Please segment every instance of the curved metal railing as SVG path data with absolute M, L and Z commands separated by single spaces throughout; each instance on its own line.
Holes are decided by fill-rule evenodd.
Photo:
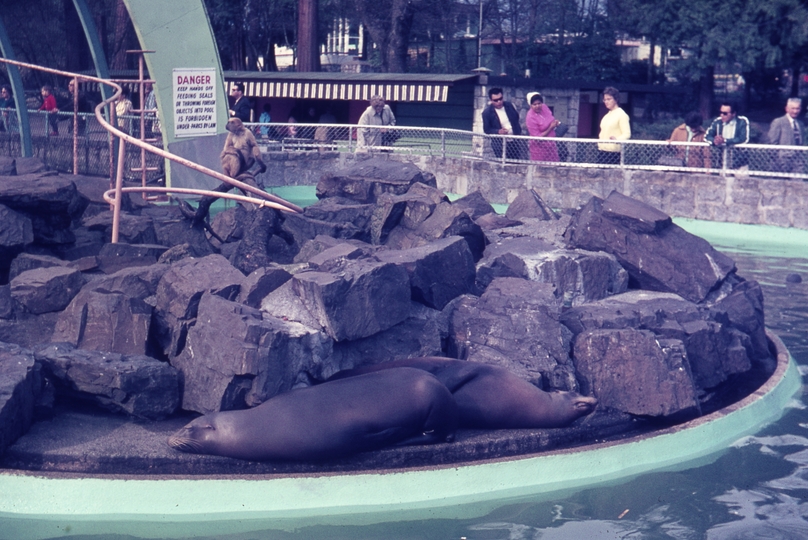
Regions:
M 109 106 L 121 95 L 122 89 L 120 85 L 112 81 L 17 61 L 0 58 L 0 62 L 61 76 L 72 78 L 76 83 L 88 81 L 111 86 L 116 91 L 112 97 L 99 103 L 95 108 L 96 119 L 104 129 L 119 140 L 117 168 L 114 187 L 103 194 L 104 199 L 113 206 L 113 218 L 112 243 L 118 243 L 122 194 L 132 192 L 177 193 L 219 197 L 274 208 L 282 211 L 299 213 L 303 210 L 298 206 L 274 195 L 213 170 L 154 146 L 120 130 L 104 118 L 104 107 Z M 125 161 L 125 147 L 127 143 L 221 181 L 259 198 L 235 194 L 215 192 L 208 190 L 184 188 L 170 188 L 145 186 L 131 187 L 123 187 L 123 177 Z M 74 106 L 74 122 L 78 121 L 78 111 Z M 77 143 L 77 130 L 74 130 L 74 147 Z

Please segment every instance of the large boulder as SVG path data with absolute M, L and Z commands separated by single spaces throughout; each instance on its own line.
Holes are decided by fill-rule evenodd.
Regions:
M 559 250 L 539 239 L 528 237 L 505 238 L 487 247 L 484 258 L 478 263 L 477 280 L 479 287 L 484 288 L 496 277 L 519 277 L 553 285 L 556 297 L 566 306 L 578 305 L 624 292 L 628 285 L 628 274 L 617 261 L 615 257 L 603 252 L 591 252 L 583 250 Z
M 726 322 L 726 316 L 707 306 L 694 304 L 674 294 L 645 291 L 630 291 L 595 302 L 571 308 L 561 315 L 562 322 L 576 335 L 592 330 L 607 329 L 627 329 L 631 328 L 648 330 L 660 339 L 676 339 L 684 344 L 691 374 L 696 387 L 703 391 L 713 388 L 725 381 L 733 374 L 743 373 L 751 369 L 752 342 L 750 338 Z
M 572 333 L 558 321 L 558 303 L 549 284 L 539 283 L 517 278 L 496 278 L 481 297 L 463 296 L 448 307 L 454 308 L 450 320 L 450 350 L 453 357 L 500 366 L 544 389 L 577 390 L 573 364 L 569 355 Z
M 135 266 L 122 269 L 114 273 L 107 275 L 94 276 L 84 288 L 107 293 L 119 293 L 134 298 L 145 299 L 156 294 L 158 284 L 170 267 L 166 264 L 153 264 L 146 266 Z
M 55 384 L 58 394 L 89 401 L 109 410 L 125 413 L 137 417 L 153 419 L 168 416 L 176 410 L 179 404 L 179 376 L 177 371 L 168 364 L 143 355 L 125 355 L 77 349 L 66 343 L 54 343 L 41 346 L 35 350 L 36 359 L 43 364 L 44 372 Z
M 32 221 L 29 217 L 6 206 L 0 204 L 0 283 L 7 283 L 9 270 L 13 259 L 28 245 L 34 241 L 34 237 Z
M 317 184 L 316 192 L 318 198 L 337 197 L 347 198 L 360 203 L 374 203 L 379 196 L 384 193 L 389 193 L 398 195 L 406 193 L 414 183 L 419 182 L 432 187 L 437 187 L 436 178 L 430 173 L 424 172 L 414 165 L 407 163 L 401 163 L 381 158 L 372 158 L 356 162 L 348 168 L 329 174 L 325 174 Z
M 473 292 L 476 272 L 472 255 L 467 244 L 462 237 L 451 236 L 419 247 L 403 250 L 384 250 L 377 252 L 376 257 L 381 261 L 400 265 L 406 270 L 410 278 L 412 299 L 434 309 L 441 310 L 453 299 L 463 294 Z
M 67 244 L 73 242 L 75 238 L 71 230 L 71 224 L 81 216 L 89 201 L 81 194 L 68 176 L 59 176 L 48 173 L 37 173 L 6 177 L 0 185 L 0 203 L 31 218 L 34 240 L 41 245 Z M 18 173 L 20 164 L 18 160 Z
M 669 216 L 639 201 L 612 192 L 605 201 L 594 197 L 576 214 L 565 235 L 571 247 L 593 251 L 603 251 L 613 254 L 630 275 L 630 287 L 634 288 L 675 293 L 690 301 L 701 302 L 735 270 L 734 262 L 730 258 L 714 249 L 709 243 L 673 224 Z
M 0 342 L 0 455 L 21 436 L 28 431 L 33 421 L 35 404 L 41 390 L 41 380 L 38 366 L 31 352 L 16 345 Z
M 235 268 L 221 255 L 214 254 L 198 259 L 184 259 L 172 265 L 163 275 L 158 284 L 155 297 L 155 321 L 158 340 L 165 354 L 170 357 L 178 355 L 185 346 L 185 337 L 189 326 L 195 321 L 198 304 L 204 293 L 209 292 L 229 300 L 235 299 L 238 295 L 245 276 Z
M 255 406 L 277 394 L 309 382 L 308 376 L 322 377 L 323 360 L 330 355 L 332 342 L 324 333 L 297 323 L 269 316 L 256 309 L 206 293 L 199 303 L 197 322 L 188 332 L 187 345 L 179 356 L 172 359 L 172 363 L 183 375 L 184 386 L 182 404 L 183 409 L 206 413 L 221 410 L 238 409 Z
M 403 321 L 409 316 L 411 294 L 409 276 L 403 266 L 366 259 L 350 261 L 330 271 L 309 271 L 295 274 L 288 284 L 309 317 L 317 321 L 314 327 L 321 328 L 336 341 L 361 339 L 387 329 Z M 277 317 L 288 317 L 292 320 L 298 310 L 286 311 L 286 302 L 280 300 L 284 285 L 264 299 L 262 307 Z
M 534 187 L 520 192 L 515 199 L 509 206 L 506 212 L 505 216 L 510 219 L 515 220 L 521 220 L 527 218 L 534 218 L 544 221 L 557 220 L 559 217 L 553 209 L 543 201 L 538 192 Z
M 443 312 L 428 308 L 419 304 L 414 304 L 409 318 L 389 329 L 362 339 L 334 343 L 332 356 L 325 362 L 321 371 L 326 378 L 341 370 L 376 364 L 397 359 L 445 355 L 443 346 L 448 336 L 448 318 Z
M 243 229 L 248 232 L 241 240 L 234 252 L 229 258 L 232 265 L 247 275 L 258 269 L 276 261 L 270 241 L 275 235 L 282 234 L 291 241 L 292 237 L 287 235 L 282 228 L 284 217 L 280 211 L 272 208 L 265 207 L 244 213 L 245 221 Z
M 39 268 L 23 272 L 11 280 L 11 296 L 16 306 L 20 306 L 24 311 L 35 315 L 63 310 L 83 286 L 85 282 L 81 273 L 75 269 L 59 266 Z
M 119 293 L 103 292 L 84 287 L 60 315 L 53 334 L 52 340 L 56 342 L 66 342 L 76 347 L 83 349 L 132 355 L 143 355 L 149 353 L 148 344 L 153 308 L 141 299 Z
M 675 339 L 661 339 L 652 332 L 630 328 L 617 330 L 593 330 L 584 332 L 576 336 L 573 347 L 575 367 L 578 371 L 582 394 L 596 396 L 599 407 L 608 407 L 628 414 L 655 417 L 674 417 L 683 418 L 700 414 L 700 406 L 683 343 Z
M 460 236 L 466 241 L 475 261 L 479 260 L 482 256 L 486 245 L 485 235 L 480 227 L 460 208 L 448 203 L 444 202 L 438 204 L 428 213 L 422 212 L 417 219 L 401 220 L 388 234 L 385 245 L 393 249 L 405 249 L 421 246 L 436 240 L 453 236 Z

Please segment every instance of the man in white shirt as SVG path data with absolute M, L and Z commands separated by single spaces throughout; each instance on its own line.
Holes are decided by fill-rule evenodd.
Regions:
M 489 93 L 490 104 L 482 111 L 483 129 L 484 133 L 494 135 L 521 135 L 522 131 L 519 121 L 519 114 L 511 103 L 504 100 L 503 90 L 499 88 L 490 88 Z M 523 159 L 524 154 L 521 150 L 525 143 L 521 140 L 509 139 L 507 143 L 507 159 Z M 502 157 L 503 138 L 496 137 L 491 139 L 491 149 L 498 159 Z

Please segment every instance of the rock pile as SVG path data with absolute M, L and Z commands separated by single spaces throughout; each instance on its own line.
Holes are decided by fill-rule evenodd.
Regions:
M 544 389 L 573 390 L 599 398 L 599 407 L 631 415 L 674 421 L 700 414 L 717 390 L 741 377 L 771 371 L 774 362 L 764 331 L 763 299 L 759 284 L 738 277 L 733 261 L 701 239 L 687 233 L 659 211 L 614 191 L 605 201 L 595 197 L 579 210 L 556 213 L 532 189 L 521 194 L 503 217 L 476 192 L 452 202 L 436 188 L 435 177 L 409 165 L 371 157 L 337 174 L 325 176 L 317 187 L 319 202 L 298 215 L 236 207 L 217 214 L 210 224 L 218 240 L 191 226 L 174 205 L 148 206 L 128 196 L 119 244 L 110 244 L 111 217 L 100 197 L 107 181 L 40 172 L 2 177 L 0 190 L 0 452 L 27 429 L 35 414 L 62 397 L 81 399 L 136 417 L 161 418 L 181 409 L 203 413 L 254 406 L 279 393 L 324 380 L 341 370 L 403 357 L 447 356 L 503 366 Z M 15 170 L 1 160 L 0 170 Z

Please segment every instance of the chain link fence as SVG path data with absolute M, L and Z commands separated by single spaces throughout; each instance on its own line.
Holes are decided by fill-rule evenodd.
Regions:
M 744 145 L 722 148 L 703 143 L 652 141 L 601 141 L 585 139 L 490 135 L 459 130 L 397 126 L 366 126 L 327 124 L 247 123 L 254 132 L 262 151 L 298 151 L 373 152 L 483 160 L 510 164 L 541 163 L 572 167 L 603 167 L 651 170 L 705 172 L 732 175 L 744 174 L 774 177 L 808 179 L 808 147 L 761 145 Z M 64 172 L 73 172 L 73 114 L 69 112 L 50 113 L 29 110 L 29 118 L 36 157 L 42 158 L 48 167 Z M 109 134 L 100 126 L 93 114 L 79 113 L 78 118 L 78 173 L 107 176 L 111 170 Z M 0 109 L 0 118 L 4 119 L 0 133 L 0 154 L 10 156 L 21 156 L 19 135 L 14 122 L 16 110 Z M 119 128 L 137 138 L 140 134 L 140 116 L 128 115 L 115 120 Z M 153 115 L 145 120 L 145 138 L 153 140 L 152 144 L 162 147 L 159 121 Z M 127 149 L 126 178 L 139 179 L 139 174 L 130 170 L 140 166 L 140 150 L 130 145 Z M 163 159 L 147 153 L 147 166 L 159 169 L 148 173 L 149 180 L 165 177 Z
M 792 147 L 768 145 L 741 145 L 734 147 L 715 147 L 706 143 L 695 143 L 635 140 L 623 141 L 600 141 L 593 139 L 555 138 L 539 138 L 520 136 L 489 135 L 458 130 L 396 126 L 366 126 L 326 124 L 249 123 L 263 151 L 301 151 L 378 152 L 498 161 L 504 164 L 536 162 L 576 167 L 610 167 L 615 168 L 759 175 L 764 176 L 808 179 L 808 147 Z
M 78 158 L 78 174 L 101 176 L 110 176 L 113 169 L 111 155 L 116 156 L 109 133 L 100 125 L 93 113 L 78 113 L 75 119 L 73 112 L 51 112 L 28 110 L 28 119 L 31 133 L 34 156 L 43 160 L 47 167 L 65 173 L 73 173 L 74 161 L 74 122 L 76 126 L 76 150 Z M 19 157 L 22 153 L 16 109 L 0 109 L 0 155 Z M 141 180 L 141 174 L 132 170 L 141 166 L 141 152 L 139 148 L 127 144 L 125 171 L 126 179 Z M 127 115 L 116 119 L 117 126 L 122 130 L 136 137 L 140 136 L 140 115 Z M 145 123 L 145 137 L 155 146 L 162 149 L 162 140 L 157 119 L 149 116 Z M 165 176 L 163 159 L 151 153 L 146 153 L 147 167 L 154 167 L 159 170 L 147 172 L 147 180 L 156 180 Z

